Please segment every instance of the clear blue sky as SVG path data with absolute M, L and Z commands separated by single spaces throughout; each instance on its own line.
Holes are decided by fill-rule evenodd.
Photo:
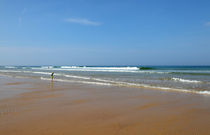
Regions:
M 210 65 L 210 0 L 32 0 L 0 0 L 0 65 Z

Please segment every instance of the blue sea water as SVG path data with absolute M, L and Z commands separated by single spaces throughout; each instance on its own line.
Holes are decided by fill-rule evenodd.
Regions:
M 206 94 L 210 94 L 210 66 L 0 66 L 0 75 L 3 75 L 15 77 L 22 77 L 35 78 L 45 80 L 50 80 L 50 75 L 53 71 L 55 76 L 54 81 L 60 81 L 72 83 L 83 83 L 97 85 L 109 85 L 127 87 L 134 87 L 155 89 L 171 91 L 187 92 L 192 93 Z

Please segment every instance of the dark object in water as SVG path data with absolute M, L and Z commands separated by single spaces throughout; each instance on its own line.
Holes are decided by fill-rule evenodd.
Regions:
M 153 70 L 155 68 L 149 67 L 139 67 L 140 70 Z

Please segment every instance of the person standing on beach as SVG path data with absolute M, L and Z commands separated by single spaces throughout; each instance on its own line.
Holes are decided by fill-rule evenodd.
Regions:
M 54 76 L 54 72 L 52 72 L 51 74 L 51 78 L 53 81 Z

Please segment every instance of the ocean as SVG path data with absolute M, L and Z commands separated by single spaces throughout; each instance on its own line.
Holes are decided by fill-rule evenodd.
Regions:
M 123 87 L 133 87 L 142 88 L 157 89 L 167 91 L 172 91 L 192 93 L 203 94 L 210 94 L 210 66 L 0 66 L 0 75 L 5 76 L 25 78 L 35 78 L 43 80 L 51 80 L 50 76 L 53 71 L 54 73 L 54 81 L 66 82 L 73 83 L 80 83 L 96 85 L 120 86 Z

